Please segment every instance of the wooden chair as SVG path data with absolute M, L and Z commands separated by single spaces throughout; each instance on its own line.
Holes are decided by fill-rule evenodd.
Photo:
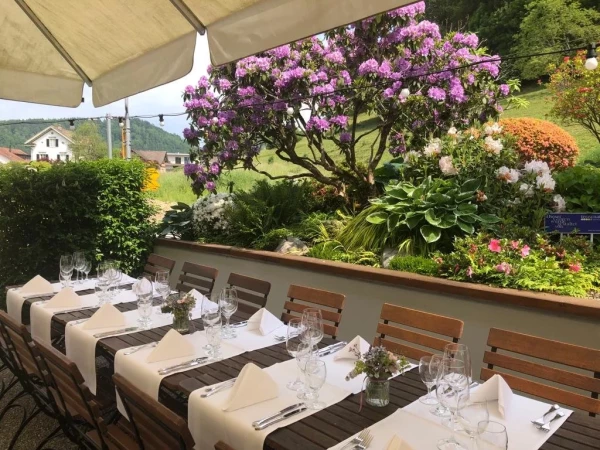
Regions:
M 238 310 L 246 313 L 253 314 L 260 309 L 266 306 L 267 298 L 271 288 L 271 283 L 269 282 L 235 273 L 231 273 L 227 282 L 230 287 L 235 287 L 238 295 Z
M 445 346 L 451 342 L 457 343 L 462 336 L 464 324 L 461 320 L 385 303 L 382 308 L 380 316 L 380 321 L 377 326 L 377 332 L 380 336 L 375 338 L 375 345 L 384 345 L 388 350 L 419 362 L 421 357 L 443 352 Z M 446 337 L 442 338 L 401 327 L 400 325 L 433 333 Z M 426 349 L 436 350 L 431 351 Z
M 194 289 L 207 297 L 211 297 L 218 271 L 217 269 L 207 266 L 186 262 L 183 265 L 182 270 L 177 283 L 176 289 L 181 292 L 187 292 Z
M 106 425 L 100 413 L 100 406 L 85 384 L 83 377 L 75 364 L 64 355 L 40 342 L 35 341 L 37 347 L 44 360 L 49 372 L 49 387 L 55 399 L 60 414 L 65 420 L 68 425 L 69 437 L 74 441 L 85 448 L 95 448 L 105 450 L 123 450 L 137 447 L 135 441 L 128 435 L 126 431 L 116 424 Z M 75 424 L 85 422 L 91 430 L 86 432 Z
M 215 450 L 235 450 L 235 449 L 222 441 L 218 441 L 214 446 Z
M 130 423 L 134 430 L 139 450 L 156 450 L 169 449 L 192 450 L 195 445 L 186 421 L 160 403 L 141 391 L 121 375 L 115 373 L 113 380 L 129 419 Z
M 481 369 L 480 379 L 486 380 L 499 373 L 512 389 L 586 411 L 592 416 L 600 413 L 600 350 L 575 345 L 505 330 L 493 328 L 489 332 L 487 344 L 492 350 L 485 352 L 483 361 L 488 366 Z M 508 373 L 498 371 L 497 367 L 532 377 L 577 389 L 579 392 L 569 391 Z M 562 364 L 561 368 L 548 366 L 537 361 L 525 360 L 509 354 L 500 354 L 499 349 L 539 360 Z M 564 370 L 569 367 L 590 371 L 591 375 Z M 581 392 L 591 393 L 590 397 Z
M 306 287 L 295 285 L 290 285 L 288 292 L 289 299 L 284 305 L 284 311 L 280 319 L 287 324 L 292 317 L 301 317 L 304 310 L 308 308 L 317 308 L 321 310 L 324 323 L 324 334 L 330 336 L 335 339 L 338 333 L 338 328 L 342 318 L 342 314 L 345 302 L 345 295 L 337 293 Z
M 148 258 L 145 266 L 143 270 L 143 276 L 153 281 L 155 274 L 159 271 L 168 271 L 170 275 L 175 267 L 176 261 L 153 253 L 148 256 Z

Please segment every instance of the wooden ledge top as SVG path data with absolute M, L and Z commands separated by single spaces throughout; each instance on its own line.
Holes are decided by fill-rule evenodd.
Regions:
M 157 245 L 231 257 L 258 261 L 286 266 L 302 270 L 312 271 L 349 278 L 413 288 L 476 299 L 539 309 L 565 314 L 572 314 L 586 317 L 591 319 L 600 320 L 600 300 L 563 296 L 552 294 L 492 287 L 480 284 L 461 282 L 386 269 L 324 260 L 302 256 L 280 254 L 275 252 L 254 250 L 214 244 L 202 244 L 194 242 L 162 238 L 157 240 Z

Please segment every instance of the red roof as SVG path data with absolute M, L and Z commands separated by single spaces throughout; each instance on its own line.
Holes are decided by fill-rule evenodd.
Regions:
M 17 161 L 21 162 L 25 161 L 24 155 L 25 156 L 27 155 L 22 151 L 18 149 L 12 149 L 0 147 L 0 156 L 6 157 L 9 161 Z M 19 156 L 22 155 L 24 156 Z

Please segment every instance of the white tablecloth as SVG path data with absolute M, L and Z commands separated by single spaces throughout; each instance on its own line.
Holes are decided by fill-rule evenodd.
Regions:
M 548 439 L 571 415 L 572 411 L 567 409 L 561 409 L 566 413 L 563 418 L 555 420 L 551 425 L 551 431 L 546 433 L 539 430 L 530 422 L 540 417 L 549 410 L 551 405 L 537 400 L 532 399 L 513 393 L 510 409 L 506 418 L 502 418 L 498 410 L 498 405 L 497 401 L 488 402 L 489 420 L 504 424 L 507 429 L 509 443 L 508 450 L 535 450 L 542 446 Z M 403 410 L 426 420 L 433 424 L 440 424 L 442 420 L 429 412 L 431 406 L 425 405 L 418 401 L 416 401 L 407 406 Z
M 280 344 L 282 341 L 275 340 L 275 336 L 285 336 L 287 332 L 287 325 L 284 325 L 268 335 L 263 336 L 259 330 L 248 330 L 247 326 L 233 328 L 236 334 L 235 338 L 226 340 L 231 344 L 241 348 L 246 351 L 252 351 L 269 346 Z
M 194 355 L 152 363 L 147 363 L 146 358 L 155 348 L 145 348 L 129 355 L 123 354 L 129 349 L 122 349 L 116 353 L 114 365 L 115 372 L 122 375 L 145 393 L 157 400 L 161 381 L 166 375 L 159 375 L 157 371 L 162 368 L 169 367 L 196 358 L 206 356 L 206 352 L 203 348 L 207 343 L 205 331 L 200 331 L 183 337 L 188 340 L 193 344 L 195 351 Z M 222 359 L 231 358 L 245 352 L 244 350 L 228 343 L 228 341 L 222 341 L 221 346 L 221 355 Z M 117 395 L 117 405 L 120 412 L 126 417 L 125 411 L 119 397 Z M 188 367 L 169 374 L 170 375 L 191 369 Z M 210 361 L 203 365 L 212 363 L 214 361 Z
M 252 422 L 272 414 L 286 407 L 301 402 L 296 398 L 297 392 L 286 389 L 286 383 L 296 377 L 296 362 L 292 360 L 263 369 L 270 375 L 277 384 L 279 389 L 279 397 L 231 412 L 224 412 L 222 408 L 231 391 L 227 389 L 207 398 L 201 398 L 202 389 L 196 390 L 190 395 L 188 403 L 188 424 L 196 445 L 196 450 L 212 450 L 217 441 L 222 440 L 237 450 L 261 450 L 267 435 L 277 429 L 291 424 L 316 412 L 312 410 L 308 410 L 290 417 L 261 431 L 256 431 L 252 426 Z M 351 392 L 334 385 L 326 383 L 320 391 L 320 400 L 330 406 L 346 398 Z

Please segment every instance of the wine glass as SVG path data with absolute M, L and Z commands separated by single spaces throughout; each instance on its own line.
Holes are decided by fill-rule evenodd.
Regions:
M 168 297 L 171 291 L 169 283 L 169 271 L 157 271 L 155 274 L 155 291 L 160 295 L 162 299 L 161 306 L 159 306 L 158 310 L 162 315 L 162 312 L 160 312 L 162 304 L 164 304 Z
M 302 342 L 299 346 L 296 355 L 296 361 L 299 369 L 304 379 L 306 375 L 306 366 L 309 361 L 313 359 L 318 359 L 317 355 L 312 344 L 306 342 Z M 307 400 L 307 393 L 306 384 L 307 383 L 303 382 L 298 390 L 297 398 L 303 400 Z
M 59 280 L 62 286 L 62 288 L 66 288 L 69 287 L 71 279 L 72 274 L 68 272 L 66 272 L 60 271 L 59 276 Z
M 77 251 L 73 253 L 73 259 L 74 267 L 77 272 L 76 284 L 80 284 L 80 273 L 83 269 L 85 264 L 85 256 L 84 252 L 80 251 Z
M 304 326 L 304 336 L 307 342 L 314 346 L 315 346 L 322 340 L 324 333 L 322 314 L 321 310 L 316 308 L 307 308 L 303 311 L 302 318 L 302 323 Z
M 71 254 L 61 255 L 59 264 L 60 270 L 61 279 L 67 280 L 67 286 L 69 282 L 70 282 L 74 268 L 73 256 Z M 63 283 L 64 288 L 65 287 Z
M 152 294 L 153 290 L 151 282 L 144 277 L 139 277 L 132 287 L 133 293 L 137 296 L 138 300 L 137 302 L 139 318 L 138 321 L 142 329 L 147 329 L 151 326 L 152 302 Z M 115 269 L 107 269 L 109 271 Z M 108 281 L 109 285 L 110 281 Z
M 238 307 L 238 301 L 237 292 L 234 287 L 225 287 L 221 292 L 219 299 L 219 303 L 222 313 L 226 320 L 226 323 L 223 335 L 223 338 L 228 339 L 237 337 L 230 326 L 230 319 L 233 314 L 237 311 Z
M 444 357 L 450 358 L 458 360 L 463 361 L 468 378 L 469 386 L 472 381 L 472 371 L 470 351 L 468 347 L 464 344 L 454 343 L 448 343 L 444 348 Z
M 299 351 L 304 343 L 303 344 L 302 338 L 303 326 L 300 318 L 292 318 L 288 323 L 286 342 L 286 349 L 292 358 L 296 358 Z M 300 377 L 301 370 L 298 367 L 298 374 L 295 381 L 291 381 L 286 384 L 287 388 L 294 391 L 302 389 L 303 383 Z
M 106 304 L 107 296 L 108 282 L 105 280 L 98 279 L 95 284 L 95 291 L 97 298 L 98 296 L 99 303 L 98 301 L 98 306 L 102 306 L 105 302 Z
M 460 406 L 465 404 L 459 402 L 460 397 L 464 396 L 465 400 L 468 399 L 468 388 L 469 384 L 465 366 L 463 361 L 450 358 L 443 358 L 440 374 L 436 383 L 436 394 L 439 402 L 449 409 L 451 414 L 450 425 L 452 432 L 451 437 L 438 441 L 438 449 L 443 450 L 467 450 L 455 439 L 456 423 L 455 416 Z
M 498 450 L 508 450 L 508 437 L 506 427 L 498 422 L 488 421 L 483 421 L 478 424 L 477 431 L 477 450 Z
M 309 359 L 306 364 L 305 371 L 304 369 L 305 375 L 307 392 L 306 396 L 308 408 L 314 410 L 320 410 L 326 407 L 325 403 L 319 401 L 319 391 L 325 383 L 327 376 L 327 369 L 324 361 L 316 359 Z
M 467 398 L 469 397 L 464 395 L 459 397 L 459 404 L 457 417 L 458 422 L 471 440 L 471 448 L 475 442 L 475 439 L 478 434 L 478 429 L 479 423 L 488 421 L 489 417 L 489 414 L 487 406 L 487 402 L 472 402 Z
M 419 372 L 422 382 L 427 386 L 427 394 L 419 398 L 420 402 L 427 405 L 436 405 L 439 403 L 435 397 L 431 392 L 432 387 L 435 385 L 438 373 L 440 359 L 439 355 L 433 355 L 420 358 L 419 365 Z
M 87 283 L 88 279 L 88 276 L 92 268 L 92 260 L 87 258 L 86 257 L 85 264 L 83 270 L 83 271 L 85 275 L 85 280 Z

